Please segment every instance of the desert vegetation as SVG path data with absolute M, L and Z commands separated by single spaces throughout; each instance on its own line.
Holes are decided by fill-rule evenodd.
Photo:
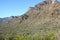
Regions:
M 0 34 L 0 40 L 55 40 L 56 38 L 56 37 L 55 33 L 51 32 L 44 34 L 36 33 L 32 35 L 30 34 L 24 35 L 26 34 L 6 34 L 8 35 L 4 34 Z
M 35 5 L 35 7 L 30 7 L 30 10 L 28 10 L 26 13 L 20 16 L 12 16 L 7 18 L 2 18 L 0 22 L 0 40 L 60 40 L 60 32 L 59 32 L 60 31 L 60 2 L 57 2 L 52 4 L 48 2 L 48 0 L 44 1 L 40 3 Z M 3 19 L 3 21 L 2 20 Z M 51 0 L 50 0 L 51 1 Z M 47 2 L 48 2 L 48 3 Z M 9 19 L 9 20 L 8 20 Z M 8 20 L 8 21 L 7 20 Z M 1 21 L 2 21 L 2 22 Z

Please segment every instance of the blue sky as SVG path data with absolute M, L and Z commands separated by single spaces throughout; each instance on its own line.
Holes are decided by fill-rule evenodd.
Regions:
M 33 6 L 38 3 L 42 1 L 43 0 L 0 0 L 0 18 L 12 16 L 15 16 L 20 15 L 26 12 L 30 6 Z
M 12 16 L 15 16 L 23 14 L 27 11 L 30 6 L 33 6 L 38 3 L 44 0 L 0 0 L 0 18 Z

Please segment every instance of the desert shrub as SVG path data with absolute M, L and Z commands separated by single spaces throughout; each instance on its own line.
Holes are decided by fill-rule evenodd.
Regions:
M 2 36 L 0 36 L 0 40 L 4 40 L 6 39 Z
M 40 34 L 36 33 L 33 35 L 33 40 L 41 40 L 42 38 L 42 36 Z
M 24 36 L 17 34 L 13 34 L 15 35 L 11 35 L 6 39 L 9 40 L 23 40 L 24 38 Z
M 9 35 L 7 39 L 6 37 L 6 40 L 31 40 L 31 36 L 29 35 L 26 36 L 18 34 L 13 34 L 15 35 Z
M 2 34 L 0 34 L 0 40 L 5 40 L 5 36 Z
M 26 37 L 26 40 L 32 40 L 31 37 L 31 35 L 24 36 Z
M 45 35 L 45 40 L 55 40 L 55 34 L 53 33 L 49 33 Z
M 55 34 L 53 33 L 41 34 L 36 33 L 36 34 L 33 35 L 33 40 L 55 40 Z
M 0 40 L 55 40 L 55 34 L 52 32 L 48 32 L 50 33 L 39 34 L 41 33 L 36 33 L 32 35 L 31 34 L 27 35 L 17 34 L 12 34 L 4 35 L 0 35 Z

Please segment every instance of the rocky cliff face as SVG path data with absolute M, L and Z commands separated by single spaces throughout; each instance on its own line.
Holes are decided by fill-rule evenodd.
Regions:
M 28 17 L 32 12 L 33 14 L 39 12 L 40 10 L 44 10 L 46 9 L 49 8 L 49 9 L 52 9 L 56 5 L 56 3 L 58 3 L 58 1 L 57 0 L 46 0 L 44 1 L 35 5 L 35 7 L 29 7 L 29 9 L 28 12 L 31 12 L 27 14 L 27 13 L 26 14 Z M 14 18 L 20 18 L 22 20 L 23 19 L 23 15 L 20 16 L 11 16 L 12 17 L 0 18 L 0 22 L 5 22 L 5 21 L 8 21 Z M 50 6 L 53 6 L 53 7 L 50 7 Z M 57 4 L 58 6 L 59 4 Z M 54 2 L 54 3 L 53 2 Z M 53 3 L 53 4 L 52 3 Z

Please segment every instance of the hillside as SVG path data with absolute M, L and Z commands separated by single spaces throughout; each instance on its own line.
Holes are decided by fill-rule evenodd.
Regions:
M 21 34 L 33 34 L 38 33 L 42 34 L 50 32 L 58 33 L 60 30 L 60 2 L 48 3 L 47 1 L 43 1 L 43 2 L 36 4 L 35 7 L 29 7 L 28 11 L 24 14 L 20 16 L 14 16 L 16 17 L 12 16 L 12 19 L 9 20 L 2 23 L 0 27 L 0 33 L 10 34 L 14 33 Z

